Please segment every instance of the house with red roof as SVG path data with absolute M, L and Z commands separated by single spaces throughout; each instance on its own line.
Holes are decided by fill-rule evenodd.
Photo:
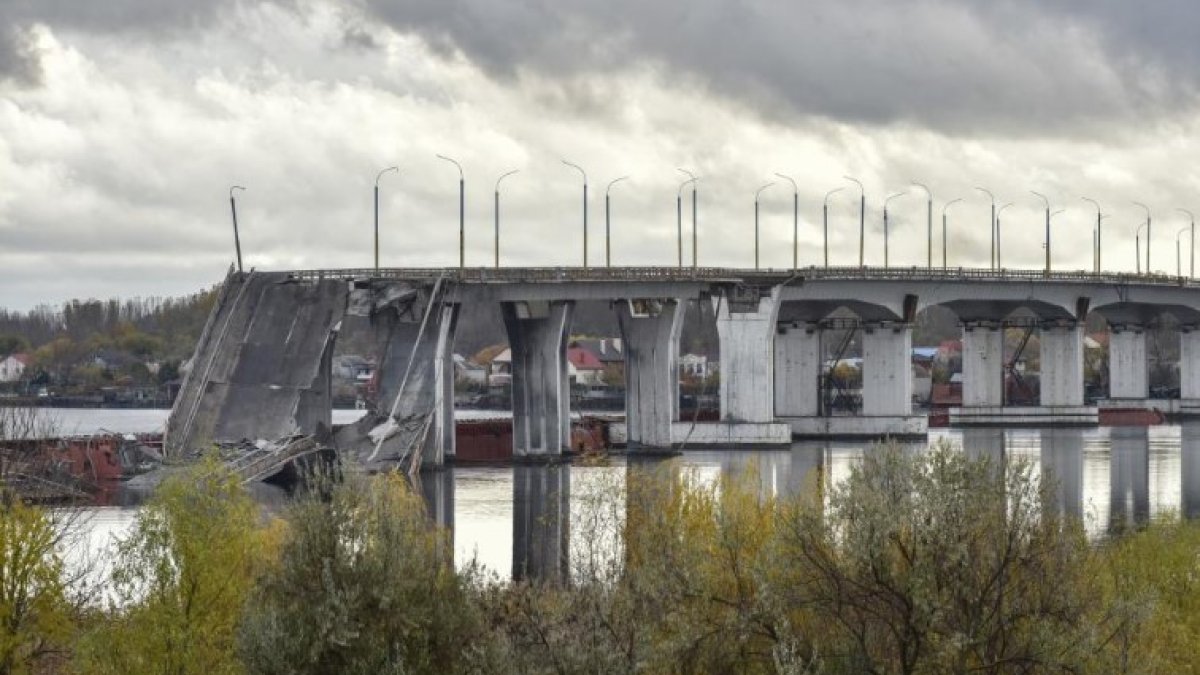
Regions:
M 604 385 L 603 377 L 605 366 L 598 356 L 588 349 L 577 344 L 573 344 L 567 348 L 567 358 L 570 365 L 570 374 L 578 385 L 589 386 Z

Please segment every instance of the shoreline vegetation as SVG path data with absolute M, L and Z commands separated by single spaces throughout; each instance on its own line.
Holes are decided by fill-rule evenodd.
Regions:
M 693 472 L 662 468 L 637 470 L 580 498 L 571 526 L 584 544 L 572 553 L 568 571 L 535 580 L 504 581 L 469 563 L 456 571 L 449 534 L 431 523 L 419 495 L 402 475 L 311 475 L 306 489 L 280 512 L 264 514 L 238 480 L 211 457 L 166 481 L 139 513 L 130 535 L 118 544 L 99 584 L 93 570 L 67 569 L 64 551 L 79 528 L 70 510 L 30 507 L 7 491 L 0 512 L 0 673 L 801 673 L 1189 673 L 1200 651 L 1200 526 L 1168 519 L 1089 543 L 1079 523 L 1056 511 L 1052 486 L 1021 459 L 1000 465 L 940 442 L 923 453 L 885 444 L 870 450 L 841 485 L 780 498 L 765 497 L 744 477 L 703 481 Z

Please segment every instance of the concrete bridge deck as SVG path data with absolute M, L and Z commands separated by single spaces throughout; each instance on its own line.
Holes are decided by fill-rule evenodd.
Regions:
M 358 444 L 378 455 L 383 447 L 377 437 L 405 422 L 411 430 L 395 448 L 421 448 L 427 463 L 437 464 L 453 454 L 450 360 L 459 305 L 466 303 L 498 303 L 514 353 L 514 453 L 522 457 L 560 454 L 569 440 L 569 394 L 565 350 L 577 302 L 611 302 L 626 346 L 628 441 L 634 447 L 677 446 L 684 426 L 689 444 L 752 445 L 787 443 L 793 435 L 842 436 L 923 435 L 925 419 L 912 413 L 911 326 L 921 309 L 943 306 L 959 317 L 963 332 L 963 407 L 951 415 L 970 424 L 1005 424 L 1027 419 L 1066 424 L 1095 424 L 1098 408 L 1083 404 L 1083 322 L 1095 312 L 1111 325 L 1110 394 L 1121 405 L 1148 400 L 1145 329 L 1167 313 L 1181 325 L 1183 399 L 1176 411 L 1200 411 L 1200 282 L 1186 277 L 1064 271 L 907 267 L 806 267 L 789 270 L 698 267 L 370 268 L 231 273 L 227 286 L 255 285 L 257 302 L 236 306 L 221 302 L 196 353 L 207 366 L 204 377 L 189 378 L 172 419 L 186 426 L 184 437 L 167 435 L 182 446 L 254 424 L 303 432 L 324 419 L 311 405 L 326 397 L 328 359 L 341 313 L 362 313 L 387 330 L 381 419 Z M 713 302 L 721 350 L 721 421 L 700 427 L 679 424 L 676 371 L 682 302 L 701 298 Z M 847 322 L 862 333 L 863 407 L 858 418 L 831 414 L 822 334 Z M 1041 330 L 1041 404 L 1033 409 L 1006 407 L 1004 328 L 1019 323 Z M 271 396 L 281 401 L 279 420 L 249 419 L 244 401 Z M 296 317 L 322 317 L 315 323 L 301 318 L 309 332 L 295 331 Z M 309 286 L 325 289 L 319 295 L 286 289 Z M 295 369 L 305 373 L 294 385 L 286 372 Z M 279 399 L 282 383 L 293 392 Z

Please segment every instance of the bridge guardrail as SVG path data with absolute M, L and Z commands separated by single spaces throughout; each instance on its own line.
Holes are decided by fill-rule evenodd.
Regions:
M 953 281 L 990 282 L 1066 282 L 1164 286 L 1200 288 L 1199 280 L 1160 274 L 1098 273 L 1081 270 L 1046 272 L 1042 270 L 1020 269 L 896 267 L 849 267 L 804 267 L 796 269 L 753 269 L 718 267 L 603 267 L 595 268 L 561 267 L 492 268 L 487 267 L 449 268 L 359 268 L 289 271 L 291 277 L 308 280 L 332 278 L 356 279 L 367 278 L 424 280 L 443 275 L 449 280 L 465 283 L 500 283 L 644 281 L 781 283 L 793 277 L 815 280 Z

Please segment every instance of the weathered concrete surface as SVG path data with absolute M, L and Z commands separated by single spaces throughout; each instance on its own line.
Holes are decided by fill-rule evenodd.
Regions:
M 620 300 L 614 304 L 622 337 L 625 363 L 627 442 L 630 447 L 665 448 L 672 444 L 672 423 L 678 419 L 678 361 L 679 339 L 682 327 L 683 309 L 678 299 L 664 300 Z
M 779 417 L 804 417 L 819 415 L 820 395 L 821 359 L 820 355 L 821 333 L 819 326 L 809 323 L 779 323 L 774 340 L 774 396 L 775 414 Z
M 1114 326 L 1110 333 L 1109 352 L 1109 398 L 1114 399 L 1146 399 L 1148 395 L 1148 365 L 1146 345 L 1146 335 L 1142 327 Z
M 735 294 L 732 290 L 726 290 L 714 299 L 721 365 L 720 382 L 720 414 L 722 422 L 772 423 L 775 417 L 774 394 L 774 340 L 779 303 L 778 298 L 780 290 L 777 286 L 768 292 L 759 293 L 754 289 L 747 289 L 745 296 Z
M 1185 326 L 1181 328 L 1180 341 L 1180 364 L 1181 398 L 1195 400 L 1200 398 L 1200 329 L 1194 326 Z
M 906 416 L 912 413 L 912 397 L 911 328 L 907 323 L 865 328 L 863 332 L 863 416 Z
M 1016 426 L 1039 427 L 1064 426 L 1093 426 L 1099 424 L 1099 415 L 1097 406 L 991 406 L 955 407 L 949 409 L 949 422 L 951 426 Z
M 294 433 L 312 434 L 331 426 L 330 368 L 336 331 L 345 311 L 348 287 L 343 280 L 295 281 L 284 273 L 234 273 L 228 277 L 193 358 L 193 363 L 167 424 L 166 447 L 169 454 L 177 456 L 188 451 L 208 447 L 214 440 L 275 439 Z
M 1000 324 L 964 325 L 962 333 L 962 357 L 963 391 L 962 400 L 964 407 L 981 406 L 1003 406 L 1004 368 L 1004 333 Z
M 902 415 L 799 417 L 787 417 L 780 419 L 789 425 L 792 437 L 799 439 L 819 439 L 824 438 L 847 439 L 920 438 L 928 435 L 928 422 L 926 414 L 914 415 Z
M 403 282 L 372 282 L 360 285 L 350 295 L 350 313 L 368 317 L 380 359 L 377 369 L 378 390 L 373 410 L 361 421 L 342 430 L 335 438 L 336 445 L 342 452 L 353 452 L 358 460 L 371 464 L 387 464 L 402 460 L 416 449 L 420 449 L 422 467 L 437 467 L 454 455 L 453 347 L 459 306 L 444 302 L 446 288 L 438 282 L 431 285 Z
M 671 430 L 673 446 L 681 450 L 707 448 L 753 448 L 786 446 L 790 445 L 792 438 L 789 425 L 785 422 L 779 421 L 767 423 L 725 422 L 703 422 L 677 421 L 672 424 Z M 627 444 L 627 428 L 625 422 L 613 422 L 608 425 L 608 438 L 612 444 L 619 447 Z
M 1047 325 L 1041 329 L 1041 382 L 1040 404 L 1047 407 L 1082 406 L 1084 402 L 1083 389 L 1083 325 L 1073 324 Z
M 570 447 L 570 390 L 566 344 L 574 307 L 574 302 L 515 302 L 501 304 L 501 314 L 508 334 L 512 357 L 513 458 L 553 458 Z

